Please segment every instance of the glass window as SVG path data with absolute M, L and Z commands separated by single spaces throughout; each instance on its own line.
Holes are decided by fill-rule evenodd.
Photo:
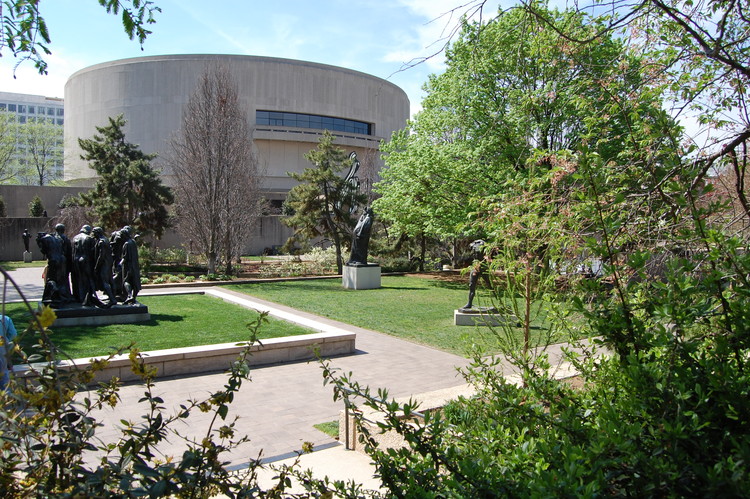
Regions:
M 18 112 L 21 113 L 26 113 L 26 105 L 18 105 Z
M 270 112 L 269 115 L 269 124 L 272 125 L 282 126 L 283 124 L 283 113 L 277 112 Z
M 20 116 L 18 117 L 19 123 L 23 124 L 26 123 L 26 116 Z
M 55 108 L 50 107 L 48 108 L 47 109 L 47 115 L 52 116 L 56 115 L 55 114 Z
M 6 103 L 0 103 L 0 109 L 1 111 L 5 111 L 7 108 L 7 107 Z
M 17 108 L 16 104 L 8 104 L 8 111 L 15 112 Z
M 263 111 L 258 110 L 256 113 L 256 124 L 263 125 L 270 125 L 332 130 L 351 133 L 370 134 L 371 128 L 369 124 L 353 120 L 298 113 Z
M 64 110 L 63 108 L 59 108 L 56 110 L 57 116 L 64 116 Z
M 64 119 L 60 118 L 59 118 L 57 119 L 56 120 L 56 124 L 59 125 L 64 125 Z
M 35 106 L 28 106 L 28 113 L 31 114 L 35 114 L 36 111 Z
M 310 116 L 301 114 L 297 116 L 297 124 L 296 126 L 304 128 L 310 128 Z

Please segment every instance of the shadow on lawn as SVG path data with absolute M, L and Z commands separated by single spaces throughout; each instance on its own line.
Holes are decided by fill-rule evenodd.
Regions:
M 179 322 L 184 320 L 184 317 L 180 315 L 160 314 L 151 314 L 151 319 L 143 325 L 157 325 L 161 322 Z

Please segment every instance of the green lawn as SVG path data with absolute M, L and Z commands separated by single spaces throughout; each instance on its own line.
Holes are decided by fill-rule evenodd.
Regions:
M 278 282 L 226 285 L 231 289 L 353 325 L 385 333 L 414 342 L 431 346 L 465 356 L 473 343 L 480 344 L 489 352 L 497 352 L 497 344 L 494 333 L 487 327 L 455 326 L 453 316 L 454 310 L 464 305 L 468 297 L 468 279 L 454 282 L 428 278 L 400 276 L 383 276 L 381 289 L 365 290 L 348 290 L 343 288 L 340 279 Z M 489 305 L 489 293 L 479 289 L 474 304 L 478 306 Z M 521 334 L 520 327 L 515 333 Z
M 36 268 L 34 267 L 43 268 L 46 264 L 46 260 L 40 259 L 42 260 L 36 260 L 30 263 L 26 263 L 21 261 L 0 261 L 0 265 L 4 270 L 9 271 L 15 270 L 19 268 Z
M 217 298 L 197 294 L 193 295 L 149 296 L 139 297 L 139 301 L 148 306 L 151 317 L 150 321 L 137 324 L 126 324 L 91 327 L 52 327 L 54 342 L 65 352 L 73 358 L 84 358 L 107 353 L 114 347 L 126 346 L 133 342 L 144 351 L 220 343 L 246 341 L 250 337 L 246 325 L 257 317 L 257 312 L 225 302 Z M 270 319 L 270 323 L 261 327 L 261 339 L 313 333 L 313 331 L 281 320 Z M 6 312 L 13 320 L 20 333 L 28 322 L 28 313 L 22 304 L 6 304 Z M 24 338 L 22 345 L 27 349 L 34 338 Z

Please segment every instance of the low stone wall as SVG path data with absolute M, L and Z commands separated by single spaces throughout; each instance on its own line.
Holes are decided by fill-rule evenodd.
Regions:
M 262 344 L 253 344 L 248 362 L 252 366 L 256 366 L 310 360 L 316 358 L 316 353 L 322 357 L 328 357 L 352 354 L 355 350 L 356 333 L 315 333 L 306 335 L 261 340 Z M 218 344 L 143 352 L 146 364 L 157 368 L 157 378 L 226 371 L 236 359 L 245 346 L 237 343 Z M 116 376 L 125 382 L 139 379 L 131 372 L 129 355 L 119 355 L 110 361 L 108 367 L 98 373 L 94 381 L 107 381 Z M 59 364 L 61 369 L 84 368 L 91 364 L 91 359 L 76 359 L 72 361 L 63 361 Z M 16 365 L 13 370 L 17 377 L 33 379 L 34 374 L 27 365 Z

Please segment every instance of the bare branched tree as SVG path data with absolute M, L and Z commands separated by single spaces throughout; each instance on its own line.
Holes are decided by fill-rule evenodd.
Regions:
M 202 75 L 196 89 L 184 109 L 181 128 L 171 141 L 171 152 L 167 160 L 176 180 L 175 191 L 177 202 L 177 226 L 182 236 L 191 241 L 207 259 L 209 273 L 215 273 L 218 265 L 225 265 L 227 273 L 231 273 L 233 261 L 237 259 L 252 233 L 252 229 L 262 209 L 261 187 L 262 171 L 252 149 L 252 139 L 245 109 L 239 103 L 237 87 L 227 67 L 218 65 L 208 65 Z

